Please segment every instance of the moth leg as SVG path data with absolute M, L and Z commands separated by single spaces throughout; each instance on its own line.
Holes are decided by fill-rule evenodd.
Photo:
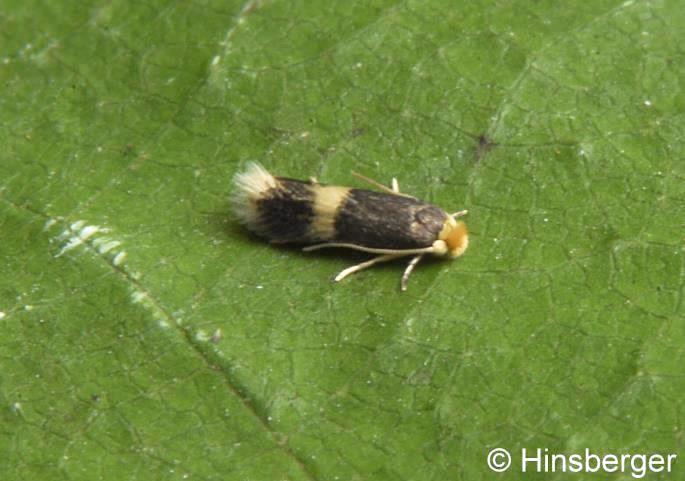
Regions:
M 309 183 L 312 184 L 317 184 L 319 183 L 317 178 L 313 176 L 309 177 Z
M 353 266 L 347 268 L 340 272 L 335 278 L 335 283 L 340 281 L 349 275 L 367 268 L 379 263 L 393 260 L 404 256 L 395 254 L 387 254 L 375 257 L 369 260 Z
M 392 187 L 392 191 L 397 194 L 400 194 L 398 181 L 397 180 L 394 176 L 392 179 L 391 185 Z
M 401 281 L 401 290 L 406 292 L 409 277 L 417 264 L 423 258 L 423 254 L 413 257 L 408 264 L 402 276 Z
M 468 214 L 468 210 L 462 210 L 452 214 L 450 215 L 454 218 L 455 218 L 463 216 L 467 214 Z

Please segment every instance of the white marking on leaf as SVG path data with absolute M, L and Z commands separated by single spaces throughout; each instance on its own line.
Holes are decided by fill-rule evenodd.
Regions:
M 57 223 L 57 219 L 52 218 L 47 220 L 44 226 L 44 229 L 42 230 L 46 231 L 50 229 L 53 225 Z
M 92 225 L 88 225 L 88 226 L 82 228 L 79 233 L 79 238 L 83 240 L 84 241 L 88 239 L 94 235 L 99 231 L 101 230 L 100 227 Z
M 78 220 L 70 225 L 70 229 L 73 231 L 77 231 L 83 227 L 86 223 L 84 220 Z
M 127 255 L 126 251 L 121 251 L 116 254 L 113 259 L 112 262 L 114 266 L 118 266 L 123 263 Z
M 146 299 L 148 295 L 144 292 L 140 291 L 135 291 L 132 295 L 132 299 L 134 303 L 140 303 Z
M 121 245 L 120 241 L 111 240 L 107 239 L 106 242 L 105 242 L 100 245 L 96 245 L 97 249 L 100 254 L 105 254 Z
M 65 253 L 85 244 L 90 246 L 96 250 L 98 254 L 107 254 L 122 245 L 121 241 L 115 240 L 110 237 L 102 236 L 100 234 L 110 233 L 111 229 L 105 227 L 89 224 L 84 220 L 77 220 L 69 225 L 69 227 L 61 232 L 56 238 L 60 242 L 66 241 L 55 257 L 60 257 Z M 123 263 L 127 255 L 125 251 L 114 252 L 111 261 L 115 267 Z M 50 219 L 47 221 L 44 229 L 48 229 L 61 219 Z

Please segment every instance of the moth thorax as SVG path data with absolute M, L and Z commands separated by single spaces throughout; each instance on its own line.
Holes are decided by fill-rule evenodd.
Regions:
M 461 256 L 468 246 L 468 231 L 465 223 L 460 221 L 456 221 L 451 215 L 445 222 L 442 229 L 438 235 L 438 239 L 444 242 L 447 247 L 446 255 L 451 258 L 455 258 Z

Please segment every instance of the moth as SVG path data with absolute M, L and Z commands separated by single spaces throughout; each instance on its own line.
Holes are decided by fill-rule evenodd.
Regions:
M 437 206 L 400 192 L 397 180 L 392 178 L 391 188 L 356 173 L 352 174 L 374 186 L 380 191 L 321 184 L 314 177 L 306 181 L 274 176 L 257 163 L 250 162 L 245 170 L 236 174 L 233 181 L 234 187 L 232 199 L 233 210 L 239 221 L 255 234 L 275 244 L 301 244 L 306 252 L 327 248 L 344 248 L 377 255 L 371 259 L 343 270 L 334 278 L 337 282 L 352 274 L 379 263 L 407 257 L 411 257 L 401 278 L 401 290 L 405 292 L 411 272 L 425 255 L 453 259 L 461 256 L 469 245 L 466 223 L 458 219 L 468 213 L 464 210 L 449 214 Z

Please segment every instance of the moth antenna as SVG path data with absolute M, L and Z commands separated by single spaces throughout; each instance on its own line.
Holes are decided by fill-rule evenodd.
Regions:
M 378 254 L 384 254 L 397 256 L 399 257 L 411 255 L 431 253 L 435 253 L 436 250 L 433 246 L 424 248 L 410 249 L 392 249 L 370 248 L 354 244 L 346 243 L 323 243 L 305 247 L 301 250 L 305 252 L 309 252 L 326 248 L 346 248 L 363 252 Z
M 403 196 L 405 197 L 414 198 L 413 196 L 405 194 L 399 192 L 399 187 L 397 183 L 396 179 L 393 178 L 393 183 L 392 188 L 386 186 L 359 173 L 352 171 L 351 174 L 356 177 L 372 185 L 385 192 L 390 194 Z M 394 190 L 396 186 L 398 190 Z

